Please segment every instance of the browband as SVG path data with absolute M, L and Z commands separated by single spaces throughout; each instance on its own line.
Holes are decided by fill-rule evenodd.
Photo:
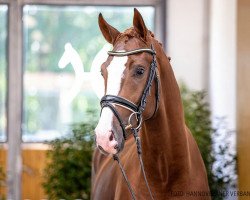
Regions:
M 120 56 L 120 57 L 124 56 L 128 56 L 134 54 L 136 54 L 144 52 L 151 53 L 149 54 L 155 55 L 156 53 L 153 49 L 145 48 L 141 48 L 143 49 L 138 49 L 127 51 L 108 51 L 108 55 L 115 56 Z

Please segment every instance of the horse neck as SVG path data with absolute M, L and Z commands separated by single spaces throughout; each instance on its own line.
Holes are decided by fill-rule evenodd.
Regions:
M 143 156 L 145 164 L 145 168 L 153 174 L 157 174 L 161 176 L 161 179 L 165 180 L 170 172 L 176 169 L 171 168 L 171 166 L 176 165 L 173 167 L 179 170 L 186 166 L 187 168 L 188 161 L 187 148 L 188 148 L 187 144 L 186 125 L 185 127 L 184 117 L 181 99 L 179 89 L 172 70 L 167 57 L 161 49 L 156 49 L 156 53 L 162 52 L 157 57 L 157 62 L 159 70 L 161 86 L 161 95 L 160 99 L 159 108 L 155 116 L 144 123 L 142 130 L 142 144 Z

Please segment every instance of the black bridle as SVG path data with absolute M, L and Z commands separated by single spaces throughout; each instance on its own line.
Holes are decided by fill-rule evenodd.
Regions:
M 142 154 L 141 143 L 138 133 L 141 127 L 142 123 L 142 115 L 146 107 L 147 99 L 148 95 L 150 94 L 150 90 L 154 79 L 156 84 L 156 89 L 155 98 L 156 100 L 154 113 L 150 118 L 154 116 L 158 109 L 159 101 L 159 81 L 157 73 L 156 53 L 151 44 L 151 48 L 142 48 L 129 51 L 108 51 L 108 55 L 113 56 L 119 56 L 119 57 L 132 55 L 142 53 L 144 52 L 152 55 L 152 61 L 150 65 L 150 70 L 147 82 L 142 94 L 141 99 L 138 106 L 137 105 L 123 97 L 111 95 L 107 95 L 103 96 L 100 102 L 102 110 L 105 106 L 111 109 L 115 116 L 118 120 L 123 132 L 123 137 L 125 141 L 130 133 L 126 134 L 126 130 L 130 129 L 134 136 L 136 143 L 137 147 L 137 151 L 142 171 L 146 185 L 150 194 L 151 199 L 154 200 L 152 193 L 147 180 L 141 155 Z M 133 200 L 136 200 L 135 194 L 132 188 L 124 170 L 120 162 L 118 155 L 117 154 L 112 156 L 118 163 L 129 190 L 131 194 Z M 128 119 L 128 124 L 125 125 L 119 113 L 115 107 L 115 105 L 120 106 L 132 112 Z M 137 120 L 137 127 L 133 127 L 131 120 L 134 115 Z
M 158 76 L 156 71 L 157 67 L 156 60 L 155 55 L 156 57 L 156 53 L 151 44 L 151 48 L 144 48 L 123 52 L 124 51 L 119 52 L 115 51 L 108 51 L 108 55 L 113 56 L 119 56 L 119 57 L 132 55 L 141 53 L 145 52 L 151 54 L 153 58 L 151 63 L 150 66 L 150 70 L 147 82 L 142 94 L 141 99 L 139 103 L 139 105 L 137 105 L 123 97 L 111 95 L 107 95 L 103 96 L 100 102 L 102 110 L 104 107 L 108 107 L 111 109 L 115 116 L 117 118 L 122 129 L 124 140 L 126 140 L 128 136 L 126 132 L 127 128 L 128 129 L 134 128 L 133 127 L 131 122 L 132 116 L 135 116 L 137 120 L 137 125 L 136 129 L 138 130 L 141 128 L 142 116 L 143 112 L 145 109 L 147 101 L 147 96 L 149 95 L 151 86 L 152 86 L 153 80 L 155 80 L 156 84 L 156 92 L 155 96 L 156 100 L 155 108 L 154 112 L 152 116 L 154 116 L 158 108 L 159 98 L 159 81 Z M 117 105 L 122 107 L 132 112 L 128 120 L 128 124 L 124 124 L 120 115 L 114 105 Z

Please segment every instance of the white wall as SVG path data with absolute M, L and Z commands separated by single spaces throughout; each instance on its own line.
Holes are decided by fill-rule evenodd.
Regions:
M 176 77 L 178 81 L 183 80 L 189 88 L 197 90 L 204 89 L 209 92 L 209 97 L 212 113 L 212 120 L 216 117 L 226 117 L 229 129 L 235 130 L 235 88 L 236 82 L 235 78 L 236 74 L 236 0 L 167 0 L 167 30 L 166 34 L 167 42 L 166 46 L 168 55 L 172 58 L 171 63 Z
M 208 68 L 207 64 L 208 48 L 208 42 L 207 38 L 208 30 L 207 15 L 208 9 L 206 0 L 167 0 L 167 32 L 166 34 L 167 42 L 166 46 L 168 55 L 172 58 L 171 63 L 178 81 L 182 80 L 192 89 L 207 89 L 208 85 Z
M 211 0 L 210 17 L 210 80 L 210 102 L 212 110 L 213 117 L 226 117 L 228 124 L 228 128 L 235 130 L 236 125 L 235 115 L 236 117 L 236 49 L 236 0 Z
M 209 66 L 210 70 L 209 88 L 210 102 L 212 113 L 212 120 L 214 124 L 214 127 L 216 127 L 217 117 L 225 117 L 226 129 L 234 131 L 236 130 L 236 25 L 237 27 L 236 18 L 236 6 L 237 0 L 211 0 L 210 9 L 210 41 L 209 48 L 210 62 Z M 224 140 L 220 140 L 220 137 L 216 138 L 215 139 L 220 141 L 222 145 L 226 142 L 230 142 L 230 153 L 234 153 L 236 149 L 235 150 L 236 140 L 236 134 L 231 135 L 227 134 L 227 138 L 224 138 Z M 237 177 L 232 176 L 233 166 L 229 166 L 223 169 L 225 170 L 222 172 L 231 176 L 232 179 Z M 229 188 L 229 190 L 235 190 L 235 188 Z M 227 159 L 225 155 L 223 159 Z M 233 198 L 225 198 L 228 200 Z

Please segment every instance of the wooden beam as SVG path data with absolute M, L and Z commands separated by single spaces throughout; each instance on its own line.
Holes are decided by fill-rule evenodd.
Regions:
M 250 110 L 250 66 L 249 68 L 250 60 L 250 0 L 238 0 L 237 5 L 237 53 L 237 135 L 238 164 L 239 186 L 239 190 L 244 191 L 250 191 L 250 171 L 249 173 L 250 165 Z M 243 196 L 238 199 L 249 199 L 249 196 Z
M 155 12 L 154 16 L 155 18 L 154 23 L 155 35 L 158 40 L 162 43 L 165 50 L 166 50 L 166 36 L 167 26 L 166 9 L 167 9 L 166 0 L 161 0 L 161 2 L 157 3 L 155 6 Z
M 0 4 L 8 4 L 10 2 L 7 0 L 0 0 Z
M 21 27 L 22 23 L 22 19 L 21 8 L 17 0 L 12 0 L 9 4 L 9 32 L 8 36 L 9 41 L 8 50 L 8 92 L 7 121 L 8 143 L 8 156 L 7 167 L 8 175 L 7 179 L 8 189 L 7 199 L 20 199 L 21 195 L 21 170 L 22 166 L 21 151 L 21 127 L 22 105 L 22 41 L 22 31 Z
M 125 0 L 127 1 L 121 0 L 104 0 L 106 1 L 100 0 L 18 0 L 23 4 L 36 4 L 55 5 L 60 5 L 58 4 L 65 5 L 90 5 L 97 6 L 95 5 L 120 6 L 154 6 L 161 3 L 161 0 L 136 0 L 138 1 L 130 0 Z

